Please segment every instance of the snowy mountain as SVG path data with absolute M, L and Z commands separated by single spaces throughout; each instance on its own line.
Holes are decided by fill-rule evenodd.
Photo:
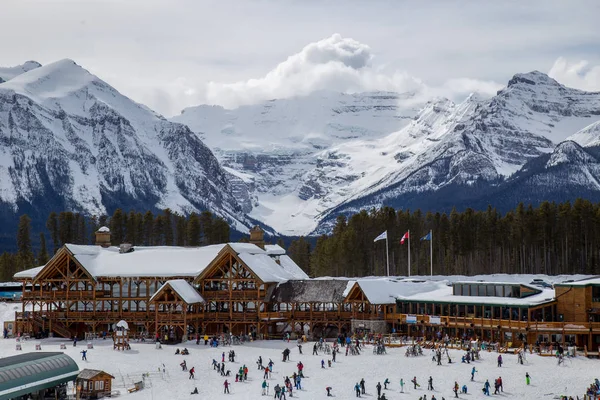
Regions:
M 268 224 L 284 234 L 306 234 L 321 225 L 318 231 L 327 230 L 326 222 L 340 213 L 352 213 L 362 208 L 377 207 L 384 204 L 396 207 L 434 207 L 441 199 L 448 207 L 481 197 L 531 160 L 552 152 L 556 143 L 600 119 L 600 93 L 589 93 L 565 87 L 541 72 L 515 75 L 504 89 L 491 99 L 480 99 L 473 95 L 459 105 L 442 98 L 427 103 L 418 113 L 411 96 L 395 94 L 318 95 L 289 100 L 276 100 L 256 106 L 243 107 L 233 110 L 204 106 L 187 109 L 173 120 L 187 124 L 211 147 L 230 173 L 236 175 L 238 191 L 249 197 L 244 207 L 251 216 Z
M 41 64 L 35 61 L 28 61 L 23 64 L 13 67 L 0 67 L 0 83 L 8 81 L 21 74 L 29 71 L 33 69 L 41 67 Z
M 0 199 L 2 215 L 27 212 L 44 219 L 50 210 L 72 210 L 94 215 L 110 213 L 117 207 L 140 210 L 170 208 L 174 211 L 188 212 L 207 209 L 227 219 L 235 228 L 242 230 L 249 224 L 233 194 L 227 175 L 208 147 L 184 125 L 170 122 L 146 107 L 134 102 L 71 60 L 64 60 L 30 69 L 34 64 L 28 62 L 24 68 L 11 69 L 11 79 L 0 84 Z

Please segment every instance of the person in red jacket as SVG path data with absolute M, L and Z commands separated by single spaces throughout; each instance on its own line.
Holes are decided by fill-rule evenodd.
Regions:
M 195 371 L 195 367 L 192 367 L 189 371 L 189 379 L 195 379 L 194 376 Z

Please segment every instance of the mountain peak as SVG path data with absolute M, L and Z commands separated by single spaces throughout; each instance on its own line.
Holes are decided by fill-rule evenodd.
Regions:
M 551 78 L 546 74 L 536 70 L 528 73 L 521 73 L 515 74 L 512 78 L 508 83 L 508 87 L 514 86 L 519 84 L 534 85 L 545 85 L 560 86 L 560 84 L 555 80 Z
M 26 61 L 25 63 L 12 67 L 0 67 L 0 83 L 8 81 L 24 73 L 37 68 L 41 67 L 41 64 L 35 61 Z
M 589 154 L 577 143 L 571 140 L 567 140 L 558 144 L 550 156 L 549 160 L 546 164 L 546 168 L 552 167 L 563 164 L 578 164 L 595 162 L 595 159 Z

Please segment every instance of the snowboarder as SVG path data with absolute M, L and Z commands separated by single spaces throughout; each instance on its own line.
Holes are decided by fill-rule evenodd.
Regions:
M 380 382 L 378 382 L 378 383 L 376 386 L 378 399 L 379 398 L 381 397 L 381 392 L 382 386 Z
M 428 390 L 429 390 L 433 391 L 434 389 L 433 384 L 433 380 L 431 376 L 430 375 L 428 382 Z
M 384 381 L 384 388 L 385 390 L 389 389 L 387 387 L 388 384 L 390 384 L 390 382 L 388 378 L 387 377 Z
M 478 372 L 474 366 L 471 371 L 471 381 L 474 381 L 474 376 L 476 372 Z
M 529 385 L 530 385 L 531 379 L 530 375 L 528 373 L 527 371 L 525 376 L 526 378 L 526 384 Z
M 332 388 L 328 386 L 327 388 L 326 386 L 327 397 L 332 397 L 332 396 L 331 392 Z
M 229 390 L 229 385 L 230 385 L 228 381 L 229 380 L 225 380 L 223 386 L 224 384 L 224 395 L 225 393 L 229 394 L 230 393 Z
M 403 379 L 401 377 L 400 382 L 401 393 L 405 393 L 403 391 L 404 383 Z
M 356 393 L 356 397 L 362 397 L 360 396 L 361 392 L 361 388 L 358 382 L 356 383 L 354 388 Z
M 361 394 L 365 394 L 366 392 L 365 385 L 365 381 L 363 377 L 360 382 L 361 392 Z
M 421 386 L 417 383 L 417 379 L 415 375 L 414 378 L 410 381 L 413 383 L 415 391 L 418 387 L 419 387 Z
M 187 379 L 195 379 L 194 376 L 195 370 L 193 366 L 189 371 L 189 378 Z
M 81 352 L 82 356 L 82 360 L 83 360 L 87 361 L 87 350 L 82 350 Z
M 262 385 L 262 396 L 267 395 L 267 391 L 268 385 L 266 381 L 267 380 L 263 380 L 261 387 Z

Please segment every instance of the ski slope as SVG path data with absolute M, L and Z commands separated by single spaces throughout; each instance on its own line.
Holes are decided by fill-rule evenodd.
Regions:
M 256 369 L 256 360 L 262 355 L 264 364 L 271 358 L 274 362 L 274 373 L 268 382 L 271 389 L 294 372 L 298 361 L 303 361 L 305 378 L 302 382 L 303 389 L 292 394 L 295 399 L 320 399 L 326 397 L 325 388 L 331 386 L 335 397 L 343 399 L 355 398 L 353 387 L 362 378 L 366 380 L 367 398 L 377 399 L 376 384 L 389 378 L 392 383 L 385 392 L 388 399 L 418 399 L 425 394 L 429 400 L 433 393 L 438 400 L 455 398 L 452 389 L 454 381 L 468 386 L 469 394 L 459 396 L 464 399 L 484 399 L 481 389 L 487 378 L 493 386 L 494 378 L 503 377 L 504 391 L 499 397 L 509 399 L 551 399 L 564 394 L 582 397 L 585 389 L 600 374 L 599 361 L 578 357 L 566 361 L 564 366 L 558 366 L 554 358 L 528 355 L 525 365 L 518 365 L 515 356 L 505 354 L 503 368 L 496 367 L 496 353 L 483 352 L 481 360 L 468 364 L 459 363 L 461 352 L 455 349 L 450 353 L 455 363 L 436 366 L 427 350 L 424 357 L 405 357 L 403 348 L 388 349 L 388 355 L 373 355 L 371 345 L 359 356 L 345 356 L 341 354 L 331 368 L 320 369 L 320 361 L 326 357 L 312 355 L 312 342 L 303 345 L 304 355 L 299 355 L 295 342 L 262 341 L 236 346 L 214 349 L 188 341 L 189 356 L 174 355 L 176 348 L 184 346 L 164 346 L 158 351 L 153 343 L 132 342 L 130 351 L 120 352 L 112 350 L 112 340 L 97 340 L 87 355 L 88 361 L 81 361 L 80 351 L 86 347 L 81 341 L 76 348 L 68 341 L 65 352 L 77 361 L 81 369 L 86 368 L 105 370 L 115 376 L 112 390 L 119 390 L 122 398 L 134 400 L 141 399 L 261 399 L 262 372 Z M 243 364 L 249 367 L 248 382 L 236 383 L 234 377 L 226 378 L 232 383 L 230 395 L 223 394 L 223 378 L 211 366 L 213 358 L 220 363 L 222 350 L 226 353 L 233 348 L 237 355 L 236 363 L 226 363 L 226 368 L 235 373 Z M 23 352 L 33 352 L 37 343 L 41 343 L 43 351 L 58 351 L 62 339 L 48 339 L 41 341 L 31 340 L 23 343 Z M 17 354 L 14 339 L 1 339 L 0 354 L 5 357 Z M 143 373 L 148 373 L 146 388 L 136 393 L 128 393 L 134 382 L 141 381 Z M 196 375 L 194 380 L 188 379 L 188 373 L 181 371 L 179 364 L 185 359 L 189 368 L 195 367 Z M 281 363 L 281 353 L 287 346 L 291 349 L 291 362 Z M 415 391 L 410 383 L 414 375 L 422 386 Z M 433 377 L 434 391 L 425 390 L 429 376 Z M 470 382 L 470 371 L 474 365 L 478 371 L 474 382 Z M 526 387 L 525 380 L 526 371 L 532 376 L 532 384 Z M 401 377 L 406 383 L 404 393 L 400 393 L 399 382 Z M 198 387 L 199 395 L 190 395 L 194 388 Z

